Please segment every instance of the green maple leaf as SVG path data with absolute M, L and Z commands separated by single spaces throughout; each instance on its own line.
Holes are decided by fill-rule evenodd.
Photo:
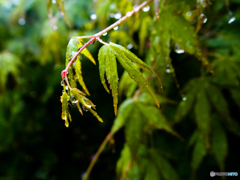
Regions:
M 154 71 L 146 64 L 142 61 L 135 55 L 125 48 L 119 45 L 112 43 L 108 44 L 110 45 L 105 45 L 100 49 L 98 57 L 99 63 L 100 78 L 103 85 L 107 92 L 109 92 L 108 88 L 105 82 L 104 75 L 106 72 L 107 79 L 110 84 L 110 86 L 112 90 L 113 99 L 113 103 L 115 115 L 117 114 L 118 92 L 118 77 L 117 70 L 116 57 L 132 79 L 136 82 L 142 85 L 152 97 L 157 105 L 158 106 L 159 106 L 159 102 L 151 87 L 141 74 L 138 69 L 133 63 L 134 62 L 142 67 L 142 68 L 147 69 L 151 71 L 156 75 Z
M 5 91 L 7 79 L 9 74 L 11 73 L 16 81 L 17 83 L 17 79 L 19 74 L 19 67 L 21 64 L 21 62 L 19 58 L 15 55 L 8 52 L 2 52 L 4 53 L 0 53 L 0 70 L 1 68 L 0 75 L 0 92 L 4 92 Z
M 70 96 L 65 92 L 67 91 L 64 91 L 60 99 L 60 100 L 62 104 L 62 119 L 65 120 L 65 126 L 68 127 L 69 127 L 69 123 L 68 118 L 71 122 L 72 121 L 71 116 L 68 109 L 68 101 L 70 100 Z

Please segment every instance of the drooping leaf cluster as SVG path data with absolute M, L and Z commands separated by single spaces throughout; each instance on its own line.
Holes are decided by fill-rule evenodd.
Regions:
M 115 145 L 112 137 L 110 144 L 105 148 L 90 176 L 91 179 L 168 179 L 209 179 L 209 169 L 216 171 L 238 171 L 239 157 L 239 148 L 235 145 L 239 140 L 240 79 L 239 46 L 240 41 L 239 30 L 239 1 L 211 0 L 199 0 L 195 1 L 185 0 L 155 0 L 100 38 L 107 43 L 101 47 L 99 42 L 89 45 L 76 59 L 68 71 L 68 82 L 62 78 L 63 93 L 59 85 L 61 72 L 84 43 L 79 37 L 97 33 L 116 21 L 143 1 L 123 0 L 109 0 L 89 1 L 69 0 L 50 1 L 0 0 L 0 172 L 0 179 L 79 179 L 85 173 L 87 166 L 108 130 L 115 135 Z M 80 117 L 76 109 L 90 111 Z M 91 120 L 96 116 L 101 122 L 100 115 L 105 123 L 97 123 Z M 64 128 L 60 117 L 69 128 Z M 113 95 L 113 102 L 106 90 Z M 91 65 L 97 57 L 96 66 Z M 94 104 L 88 99 L 90 93 Z M 159 109 L 156 105 L 156 101 L 161 105 Z M 97 116 L 94 103 L 97 104 Z M 113 111 L 118 112 L 115 118 Z M 70 119 L 74 120 L 69 127 Z M 68 27 L 68 21 L 72 28 Z M 157 77 L 161 78 L 161 84 Z M 108 148 L 112 148 L 113 153 Z

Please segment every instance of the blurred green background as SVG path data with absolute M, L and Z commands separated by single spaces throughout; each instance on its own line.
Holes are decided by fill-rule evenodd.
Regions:
M 96 151 L 110 130 L 115 118 L 113 110 L 112 97 L 104 89 L 100 82 L 98 64 L 94 65 L 84 57 L 82 63 L 83 78 L 91 94 L 90 98 L 96 106 L 98 113 L 105 122 L 100 124 L 90 112 L 84 112 L 84 116 L 80 115 L 76 107 L 72 106 L 71 114 L 73 121 L 67 129 L 64 125 L 64 121 L 61 120 L 61 104 L 60 99 L 62 88 L 60 84 L 61 80 L 61 72 L 64 68 L 66 48 L 69 40 L 72 36 L 90 35 L 96 33 L 117 20 L 111 14 L 124 13 L 133 8 L 135 1 L 95 1 L 66 0 L 64 6 L 71 27 L 68 27 L 55 2 L 52 0 L 52 17 L 50 14 L 51 10 L 46 1 L 28 0 L 0 0 L 0 180 L 10 180 L 47 179 L 51 180 L 66 179 L 81 179 Z M 223 106 L 218 100 L 214 101 L 222 106 L 217 111 L 211 110 L 211 115 L 216 119 L 232 119 L 235 129 L 223 123 L 222 124 L 224 131 L 216 132 L 227 141 L 222 142 L 220 138 L 218 147 L 227 146 L 227 154 L 220 163 L 215 157 L 214 151 L 206 154 L 197 171 L 192 172 L 193 143 L 189 145 L 190 138 L 196 128 L 195 120 L 193 109 L 181 123 L 174 123 L 175 114 L 182 100 L 171 73 L 164 70 L 164 74 L 157 72 L 163 78 L 164 97 L 173 100 L 177 103 L 162 106 L 164 114 L 174 126 L 175 130 L 186 140 L 182 141 L 162 131 L 154 131 L 155 147 L 160 148 L 179 175 L 179 179 L 194 179 L 194 173 L 196 179 L 208 179 L 210 171 L 220 172 L 220 167 L 222 163 L 226 172 L 240 172 L 239 140 L 240 100 L 240 88 L 239 84 L 240 78 L 240 55 L 239 51 L 240 37 L 239 31 L 240 25 L 240 0 L 230 0 L 230 6 L 225 5 L 227 1 L 211 0 L 212 4 L 205 9 L 205 14 L 207 18 L 207 23 L 202 25 L 198 38 L 204 50 L 205 54 L 209 53 L 209 58 L 213 65 L 216 74 L 213 78 L 209 73 L 203 73 L 203 67 L 196 57 L 187 53 L 179 54 L 175 52 L 173 47 L 170 55 L 172 65 L 181 88 L 185 86 L 188 82 L 205 74 L 217 86 L 225 100 Z M 124 131 L 120 130 L 115 136 L 115 144 L 107 146 L 104 150 L 90 175 L 90 179 L 116 179 L 116 165 L 125 141 Z M 130 33 L 133 18 L 119 27 L 119 34 L 112 34 L 103 38 L 103 40 L 117 42 L 125 46 L 133 43 L 133 51 L 144 60 L 147 55 L 138 50 L 139 40 L 139 29 L 136 28 L 134 33 Z M 196 6 L 195 1 L 183 1 L 180 5 L 178 1 L 170 0 L 168 6 L 180 16 L 190 9 L 193 13 Z M 100 43 L 96 43 L 87 47 L 96 61 Z M 140 21 L 146 17 L 146 12 L 153 18 L 154 10 L 152 2 L 151 11 L 147 12 L 141 11 L 139 17 Z M 145 40 L 145 48 L 149 46 L 149 37 L 147 33 Z M 123 72 L 123 68 L 118 66 L 119 78 Z M 181 24 L 176 24 L 176 29 L 182 29 Z M 197 82 L 192 82 L 198 88 L 202 88 L 201 84 L 197 86 Z M 217 58 L 222 59 L 220 63 L 216 62 Z M 90 15 L 97 13 L 97 18 Z M 196 26 L 196 20 L 191 23 Z M 230 18 L 234 21 L 229 23 Z

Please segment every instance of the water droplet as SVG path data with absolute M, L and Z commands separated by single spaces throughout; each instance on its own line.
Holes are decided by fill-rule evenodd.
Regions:
M 147 6 L 142 9 L 144 12 L 148 12 L 150 10 L 150 6 L 149 5 Z
M 74 61 L 73 64 L 74 67 L 76 65 L 76 61 Z
M 139 11 L 139 8 L 136 4 L 133 9 L 136 11 Z
M 88 109 L 84 106 L 82 106 L 82 109 L 86 112 L 88 112 Z
M 171 70 L 170 69 L 166 69 L 167 74 L 168 73 L 171 73 Z
M 188 99 L 185 97 L 183 97 L 182 100 L 185 101 Z
M 112 18 L 114 18 L 115 14 L 111 13 L 110 16 Z
M 189 17 L 193 16 L 192 15 L 192 12 L 190 11 L 189 11 L 185 14 Z
M 171 71 L 170 64 L 167 64 L 166 67 L 166 71 L 167 73 L 171 73 Z
M 53 2 L 55 5 L 56 1 L 57 0 L 52 0 L 52 4 Z
M 76 104 L 77 102 L 78 104 L 78 100 L 73 100 L 72 103 Z
M 184 50 L 182 49 L 176 49 L 175 52 L 179 54 L 185 53 L 184 52 Z
M 57 30 L 58 28 L 55 24 L 53 27 L 53 30 Z
M 236 20 L 236 17 L 234 17 L 230 18 L 231 19 L 227 22 L 230 24 Z
M 122 17 L 121 13 L 116 13 L 114 16 L 115 19 L 120 19 Z
M 90 17 L 93 21 L 94 20 L 97 18 L 97 15 L 95 14 L 91 14 Z
M 61 81 L 61 86 L 63 86 L 63 81 Z
M 129 12 L 125 15 L 128 17 L 129 17 L 133 14 L 130 12 Z
M 134 48 L 133 47 L 133 45 L 132 44 L 128 44 L 127 48 L 130 49 Z
M 120 27 L 116 26 L 112 29 L 117 30 L 118 30 L 118 28 Z
M 203 21 L 203 23 L 206 23 L 208 19 L 206 17 Z
M 65 86 L 65 89 L 68 90 L 68 86 Z
M 107 32 L 102 35 L 104 36 L 108 35 L 107 34 Z
M 109 8 L 111 9 L 111 10 L 115 8 L 117 6 L 115 4 L 111 4 Z
M 184 53 L 184 50 L 179 48 L 179 45 L 177 43 L 175 46 L 175 52 L 178 54 L 180 54 Z
M 24 18 L 20 18 L 18 21 L 19 25 L 24 25 L 26 22 Z

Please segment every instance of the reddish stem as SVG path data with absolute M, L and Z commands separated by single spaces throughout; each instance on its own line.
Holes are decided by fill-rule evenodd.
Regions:
M 92 36 L 86 36 L 86 38 L 88 37 L 92 37 L 89 41 L 82 46 L 71 60 L 68 64 L 66 68 L 62 71 L 61 76 L 62 74 L 62 78 L 64 78 L 66 76 L 67 72 L 71 65 L 77 57 L 88 45 L 92 43 L 103 34 L 108 31 L 112 29 L 116 26 L 123 22 L 125 20 L 129 17 L 130 17 L 135 13 L 139 11 L 141 9 L 148 4 L 154 0 L 149 0 L 142 3 L 142 4 L 136 7 L 131 11 L 127 13 L 127 14 L 111 25 L 105 29 L 96 34 Z

